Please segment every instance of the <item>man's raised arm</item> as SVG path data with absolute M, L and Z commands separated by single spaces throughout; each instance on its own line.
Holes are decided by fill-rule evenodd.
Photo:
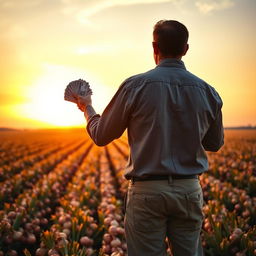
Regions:
M 120 87 L 107 106 L 101 116 L 95 112 L 93 108 L 90 100 L 86 99 L 89 96 L 83 97 L 79 97 L 79 101 L 78 106 L 83 111 L 88 123 L 87 124 L 87 129 L 88 133 L 97 146 L 104 146 L 116 139 L 120 137 L 128 126 L 128 119 L 131 107 L 131 103 L 129 91 L 126 87 L 124 82 Z

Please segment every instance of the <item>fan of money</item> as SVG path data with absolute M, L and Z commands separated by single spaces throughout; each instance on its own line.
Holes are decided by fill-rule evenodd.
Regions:
M 92 93 L 89 83 L 84 80 L 81 79 L 70 82 L 65 89 L 64 98 L 67 102 L 68 101 L 75 103 L 77 103 L 78 96 L 84 96 L 91 95 Z

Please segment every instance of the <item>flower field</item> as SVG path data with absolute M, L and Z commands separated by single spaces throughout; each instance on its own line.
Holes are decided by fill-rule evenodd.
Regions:
M 98 147 L 94 145 L 84 130 L 49 130 L 0 132 L 0 255 L 10 256 L 23 255 L 49 256 L 68 255 L 85 256 L 108 255 L 117 256 L 127 255 L 127 249 L 124 235 L 123 208 L 123 199 L 127 189 L 128 183 L 123 177 L 123 173 L 129 152 L 126 138 L 122 137 L 105 147 Z M 200 176 L 200 181 L 203 188 L 205 202 L 204 207 L 205 219 L 201 236 L 206 256 L 249 256 L 256 255 L 256 130 L 225 130 L 225 146 L 217 153 L 209 153 L 209 171 Z M 170 248 L 167 253 L 171 255 Z

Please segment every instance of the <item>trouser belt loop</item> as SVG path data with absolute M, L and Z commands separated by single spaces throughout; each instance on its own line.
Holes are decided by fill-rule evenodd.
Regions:
M 172 176 L 170 174 L 168 177 L 168 184 L 172 184 L 173 180 Z

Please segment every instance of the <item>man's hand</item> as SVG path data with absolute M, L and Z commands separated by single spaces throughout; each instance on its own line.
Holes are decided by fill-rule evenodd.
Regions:
M 77 105 L 79 109 L 83 112 L 84 112 L 86 108 L 87 107 L 85 106 L 92 105 L 91 94 L 89 94 L 85 96 L 78 96 Z

